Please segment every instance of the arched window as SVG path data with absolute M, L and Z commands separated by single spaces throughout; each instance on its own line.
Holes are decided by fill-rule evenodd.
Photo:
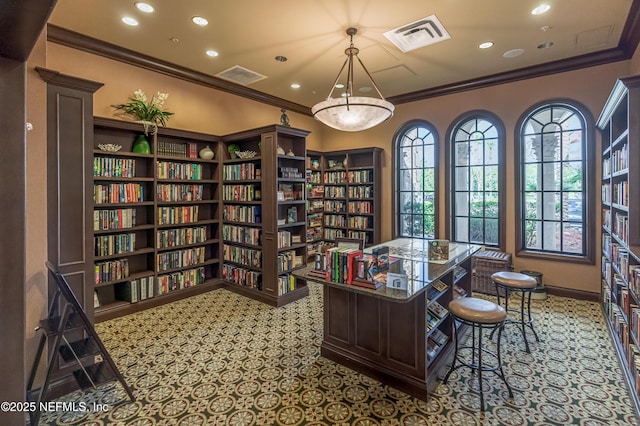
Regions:
M 519 248 L 522 252 L 577 256 L 591 258 L 593 253 L 588 244 L 593 225 L 588 223 L 587 218 L 593 215 L 593 171 L 589 171 L 593 156 L 593 125 L 588 125 L 584 110 L 568 102 L 554 102 L 540 105 L 529 110 L 519 121 L 517 138 L 519 142 L 519 231 Z
M 425 121 L 420 120 L 410 122 L 403 126 L 397 134 L 395 140 L 395 154 L 394 167 L 396 175 L 395 187 L 396 215 L 396 232 L 397 237 L 435 238 L 437 203 L 436 197 L 437 181 L 437 168 L 436 164 L 437 154 L 437 135 L 433 126 Z
M 451 176 L 451 226 L 450 239 L 459 242 L 478 244 L 495 247 L 504 247 L 504 231 L 503 220 L 504 210 L 502 193 L 504 189 L 503 179 L 504 169 L 501 161 L 504 157 L 504 133 L 502 125 L 498 118 L 487 112 L 472 112 L 465 115 L 456 121 L 450 134 Z

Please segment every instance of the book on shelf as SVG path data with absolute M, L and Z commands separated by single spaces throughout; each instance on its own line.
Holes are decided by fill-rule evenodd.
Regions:
M 298 214 L 297 207 L 294 206 L 287 209 L 287 223 L 296 223 L 298 220 Z
M 429 240 L 428 245 L 428 261 L 445 261 L 449 259 L 449 240 Z
M 427 311 L 427 320 L 426 325 L 428 330 L 430 330 L 439 323 L 439 318 L 432 313 L 431 311 Z
M 431 283 L 432 287 L 436 289 L 437 291 L 441 292 L 447 289 L 448 288 L 447 284 L 446 284 L 440 280 L 436 280 Z
M 444 344 L 448 341 L 449 337 L 443 332 L 438 328 L 434 328 L 429 336 L 429 338 L 432 340 L 438 345 L 440 346 Z
M 433 301 L 428 307 L 429 311 L 436 315 L 437 317 L 441 319 L 445 317 L 448 313 L 448 310 L 444 307 L 437 301 Z
M 436 357 L 440 348 L 440 345 L 439 345 L 431 339 L 427 339 L 427 356 L 429 360 L 430 360 Z

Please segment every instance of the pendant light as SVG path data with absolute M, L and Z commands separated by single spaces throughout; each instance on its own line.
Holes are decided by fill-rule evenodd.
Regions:
M 313 106 L 312 111 L 314 118 L 328 126 L 341 131 L 359 131 L 371 128 L 385 121 L 393 115 L 394 105 L 385 100 L 373 79 L 363 63 L 358 56 L 359 50 L 353 45 L 353 37 L 357 32 L 357 28 L 349 28 L 346 32 L 350 37 L 350 46 L 345 51 L 347 58 L 339 72 L 327 99 Z M 360 96 L 353 96 L 354 56 L 359 62 L 380 98 Z M 346 66 L 347 72 L 346 90 L 339 99 L 331 96 Z

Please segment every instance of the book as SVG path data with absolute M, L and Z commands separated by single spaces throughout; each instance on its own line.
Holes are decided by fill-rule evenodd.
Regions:
M 437 317 L 441 319 L 445 317 L 448 313 L 448 310 L 444 307 L 437 301 L 433 301 L 428 307 L 429 311 L 436 315 Z
M 431 283 L 432 287 L 436 289 L 437 291 L 441 292 L 447 289 L 447 284 L 446 284 L 440 280 L 437 280 Z
M 372 248 L 372 260 L 375 267 L 377 273 L 382 272 L 387 272 L 389 269 L 389 246 L 380 246 Z
M 297 214 L 297 207 L 289 207 L 287 211 L 287 223 L 294 223 L 298 221 Z
M 449 240 L 430 240 L 428 243 L 428 261 L 445 261 L 449 259 Z

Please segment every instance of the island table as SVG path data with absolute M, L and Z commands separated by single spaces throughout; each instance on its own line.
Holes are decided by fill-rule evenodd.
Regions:
M 449 302 L 456 297 L 464 297 L 471 294 L 472 255 L 482 248 L 478 245 L 451 243 L 449 249 L 449 260 L 429 262 L 427 258 L 429 240 L 410 238 L 401 238 L 365 249 L 365 253 L 371 253 L 374 247 L 389 246 L 389 257 L 399 259 L 400 271 L 408 277 L 407 290 L 394 289 L 386 285 L 376 289 L 331 282 L 322 278 L 309 267 L 297 273 L 303 278 L 323 285 L 323 301 L 324 333 L 321 348 L 321 355 L 424 400 L 437 384 L 437 374 L 447 363 L 453 348 L 452 330 L 453 320 L 446 309 Z

